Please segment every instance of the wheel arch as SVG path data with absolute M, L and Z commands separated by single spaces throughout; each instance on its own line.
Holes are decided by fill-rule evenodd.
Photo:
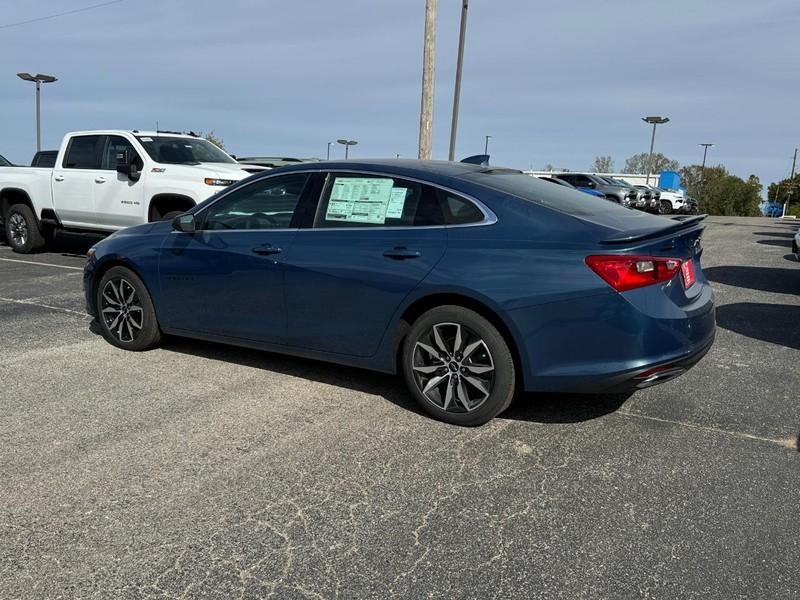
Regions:
M 430 309 L 445 305 L 454 305 L 472 310 L 488 320 L 501 334 L 508 345 L 512 355 L 519 384 L 523 384 L 525 377 L 523 349 L 513 332 L 513 327 L 503 318 L 499 312 L 484 301 L 463 293 L 450 291 L 443 291 L 431 293 L 416 299 L 403 309 L 396 326 L 393 350 L 395 372 L 401 373 L 402 346 L 406 336 L 412 325 L 417 318 Z
M 12 205 L 19 204 L 27 205 L 31 210 L 38 224 L 40 224 L 40 217 L 37 213 L 34 205 L 29 194 L 23 189 L 10 187 L 0 190 L 0 215 L 5 219 L 8 211 Z
M 160 220 L 161 216 L 169 212 L 177 210 L 183 212 L 192 208 L 197 204 L 194 199 L 189 196 L 175 193 L 161 193 L 153 196 L 150 200 L 148 208 L 148 222 L 152 222 Z
M 97 315 L 97 307 L 96 302 L 98 289 L 101 281 L 106 272 L 115 267 L 124 267 L 132 271 L 143 283 L 152 300 L 154 297 L 151 287 L 142 273 L 133 263 L 121 256 L 113 256 L 102 260 L 95 268 L 92 275 L 91 292 L 90 300 L 95 316 Z

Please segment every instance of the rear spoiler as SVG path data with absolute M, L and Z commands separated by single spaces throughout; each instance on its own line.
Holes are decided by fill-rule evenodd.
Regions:
M 637 242 L 645 239 L 661 237 L 687 229 L 688 229 L 704 220 L 708 215 L 705 214 L 701 215 L 686 215 L 672 218 L 673 224 L 657 229 L 636 230 L 620 232 L 613 236 L 602 241 L 601 243 L 609 245 L 618 244 L 624 244 L 632 242 Z

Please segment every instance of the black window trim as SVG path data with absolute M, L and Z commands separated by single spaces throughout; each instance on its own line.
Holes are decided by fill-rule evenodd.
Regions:
M 325 176 L 325 183 L 316 198 L 311 200 L 315 204 L 307 206 L 313 210 L 309 226 L 308 219 L 297 227 L 279 228 L 260 231 L 289 231 L 301 229 L 308 229 L 314 231 L 359 231 L 376 230 L 385 231 L 417 229 L 478 227 L 483 226 L 494 225 L 498 219 L 494 212 L 482 202 L 470 194 L 445 186 L 411 176 L 392 174 L 381 171 L 367 171 L 352 169 L 340 169 L 330 170 L 322 168 L 310 168 L 267 175 L 241 185 L 218 192 L 211 202 L 194 213 L 196 217 L 230 194 L 249 185 L 276 177 L 292 174 L 321 174 Z M 475 204 L 484 215 L 484 220 L 472 223 L 444 225 L 373 227 L 351 227 L 317 228 L 313 226 L 323 193 L 327 185 L 328 178 L 332 172 L 340 173 L 355 174 L 363 176 L 380 176 L 393 178 L 397 177 L 408 181 L 425 185 L 456 195 Z M 255 231 L 249 228 L 248 230 L 213 230 L 217 233 L 228 232 Z M 303 194 L 314 188 L 307 183 Z M 301 197 L 298 208 L 305 200 Z M 315 178 L 311 177 L 308 182 L 313 182 Z M 181 233 L 176 230 L 172 233 Z

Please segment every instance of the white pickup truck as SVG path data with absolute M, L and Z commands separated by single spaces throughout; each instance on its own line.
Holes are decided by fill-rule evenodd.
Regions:
M 215 145 L 197 136 L 170 132 L 104 130 L 68 133 L 63 139 L 54 168 L 6 167 L 0 169 L 0 217 L 4 223 L 7 243 L 17 252 L 29 253 L 43 246 L 47 233 L 58 228 L 92 232 L 111 232 L 127 227 L 171 217 L 187 210 L 222 188 L 246 177 L 262 168 L 242 165 Z

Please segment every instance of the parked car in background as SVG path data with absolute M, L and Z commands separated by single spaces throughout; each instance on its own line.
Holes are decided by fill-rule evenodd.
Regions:
M 605 198 L 605 195 L 603 193 L 591 188 L 577 188 L 573 186 L 565 181 L 554 177 L 549 177 L 543 176 L 538 179 L 552 183 L 556 184 L 585 193 L 592 196 L 596 197 Z
M 663 214 L 667 215 L 675 213 L 686 213 L 688 209 L 688 205 L 687 198 L 684 192 L 680 191 L 660 189 L 660 197 L 659 214 Z
M 7 241 L 16 252 L 29 253 L 44 245 L 48 230 L 60 228 L 82 231 L 111 232 L 127 227 L 171 217 L 186 211 L 217 191 L 249 175 L 235 160 L 210 142 L 193 135 L 165 132 L 107 130 L 69 133 L 64 137 L 53 168 L 9 167 L 0 171 L 0 214 L 4 221 Z
M 11 162 L 1 155 L 0 156 L 0 167 L 8 167 L 15 166 Z
M 45 151 L 40 151 L 35 154 L 30 165 L 33 167 L 44 168 L 54 168 L 58 154 L 58 150 L 49 150 Z
M 460 425 L 479 425 L 502 413 L 521 390 L 557 392 L 615 392 L 640 389 L 678 377 L 710 349 L 716 332 L 713 293 L 700 268 L 699 239 L 703 231 L 702 216 L 675 221 L 625 209 L 610 202 L 594 202 L 573 191 L 514 170 L 443 161 L 390 160 L 348 161 L 301 164 L 263 172 L 228 188 L 174 219 L 132 227 L 98 243 L 89 252 L 83 280 L 87 306 L 108 343 L 127 350 L 143 350 L 157 346 L 164 333 L 292 354 L 391 373 L 402 372 L 412 396 L 434 417 Z M 140 368 L 132 357 L 126 368 Z
M 321 159 L 311 158 L 274 157 L 237 157 L 237 161 L 241 164 L 258 166 L 268 168 L 275 168 L 309 162 L 317 162 Z
M 607 198 L 627 207 L 636 199 L 637 194 L 635 189 L 606 181 L 606 180 L 599 176 L 591 174 L 567 172 L 569 173 L 557 173 L 552 175 L 578 188 L 586 188 L 593 189 L 602 193 Z

